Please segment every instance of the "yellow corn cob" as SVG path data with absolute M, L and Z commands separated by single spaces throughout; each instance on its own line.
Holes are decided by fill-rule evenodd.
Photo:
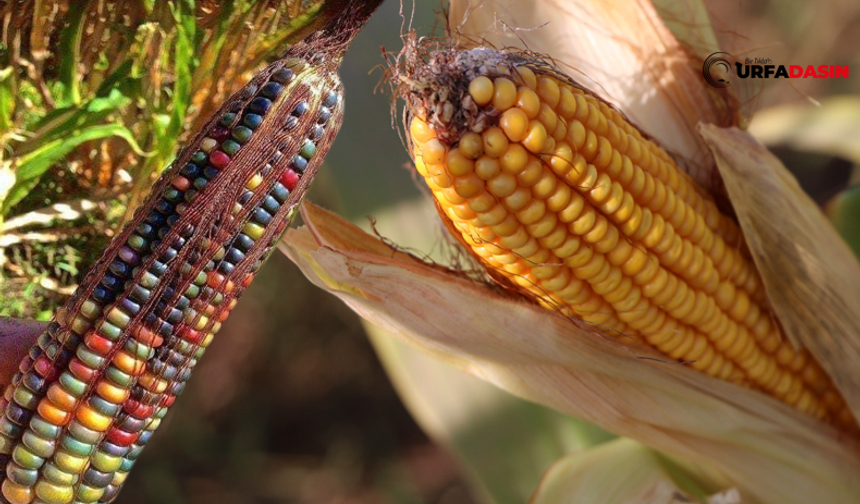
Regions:
M 853 417 L 828 377 L 805 350 L 795 350 L 783 340 L 770 312 L 760 278 L 742 246 L 740 229 L 731 218 L 720 213 L 713 199 L 682 171 L 667 152 L 642 134 L 623 115 L 549 65 L 520 54 L 480 49 L 438 51 L 401 81 L 400 93 L 406 98 L 410 142 L 416 166 L 435 197 L 440 213 L 455 235 L 494 276 L 537 298 L 542 304 L 588 322 L 625 345 L 646 344 L 709 375 L 760 390 L 808 414 L 845 427 L 854 425 Z

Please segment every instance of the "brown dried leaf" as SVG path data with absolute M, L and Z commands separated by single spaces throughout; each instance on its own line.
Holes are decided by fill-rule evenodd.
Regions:
M 808 348 L 834 381 L 856 417 L 860 417 L 860 280 L 860 263 L 818 207 L 800 187 L 795 179 L 775 156 L 749 134 L 735 128 L 725 129 L 710 125 L 702 125 L 699 130 L 713 152 L 749 247 L 761 275 L 774 310 L 786 335 L 794 344 Z

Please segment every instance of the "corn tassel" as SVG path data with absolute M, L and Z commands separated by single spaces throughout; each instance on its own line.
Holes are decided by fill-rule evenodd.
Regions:
M 847 428 L 854 428 L 854 419 L 831 381 L 806 350 L 795 350 L 783 339 L 768 307 L 763 285 L 742 243 L 741 231 L 733 220 L 720 212 L 714 200 L 685 174 L 668 153 L 644 135 L 619 112 L 550 65 L 528 55 L 484 49 L 466 50 L 437 51 L 417 65 L 408 62 L 399 69 L 399 92 L 407 102 L 406 118 L 411 149 L 417 170 L 431 190 L 443 221 L 494 278 L 536 299 L 541 304 L 592 324 L 598 331 L 627 346 L 646 345 L 711 376 L 756 388 L 806 413 Z
M 346 14 L 308 37 L 230 98 L 179 155 L 125 229 L 115 239 L 22 362 L 0 404 L 0 459 L 6 472 L 2 478 L 2 502 L 54 504 L 112 502 L 142 450 L 181 391 L 194 367 L 289 223 L 341 125 L 343 110 L 342 87 L 336 71 L 348 44 L 370 16 L 379 1 L 352 0 L 334 3 Z

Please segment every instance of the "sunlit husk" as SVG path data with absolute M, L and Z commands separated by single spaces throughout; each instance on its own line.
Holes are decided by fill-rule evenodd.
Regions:
M 855 415 L 860 411 L 860 266 L 856 258 L 815 203 L 802 190 L 795 179 L 775 156 L 748 134 L 736 129 L 723 129 L 709 125 L 701 125 L 700 131 L 712 150 L 752 254 L 762 278 L 774 310 L 787 337 L 794 343 L 808 348 L 832 378 Z
M 778 503 L 838 502 L 847 495 L 860 497 L 860 452 L 857 445 L 828 427 L 762 394 L 709 378 L 683 366 L 639 358 L 592 333 L 586 326 L 523 301 L 503 298 L 488 288 L 441 268 L 429 266 L 393 249 L 333 214 L 308 204 L 302 212 L 308 227 L 289 232 L 281 247 L 314 283 L 338 296 L 361 316 L 436 357 L 487 380 L 515 394 L 641 441 L 649 446 L 717 470 L 723 476 L 708 483 L 713 490 L 738 487 L 749 503 Z

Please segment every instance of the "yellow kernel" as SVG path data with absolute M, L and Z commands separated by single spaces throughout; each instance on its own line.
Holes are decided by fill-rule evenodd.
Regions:
M 475 163 L 475 173 L 484 180 L 488 180 L 499 174 L 501 170 L 500 164 L 498 160 L 485 155 L 479 158 Z
M 466 157 L 473 160 L 479 158 L 483 153 L 483 141 L 481 135 L 470 131 L 462 136 L 459 142 L 459 149 Z
M 518 96 L 516 106 L 523 111 L 527 115 L 529 119 L 536 119 L 540 111 L 541 103 L 537 94 L 533 90 L 526 87 L 520 87 L 518 91 Z
M 579 121 L 574 119 L 569 125 L 567 138 L 573 147 L 577 153 L 585 145 L 587 134 L 583 124 Z
M 90 429 L 100 432 L 106 431 L 111 424 L 113 420 L 112 418 L 101 414 L 96 411 L 87 404 L 82 406 L 77 410 L 76 417 L 81 424 Z
M 484 106 L 490 103 L 494 97 L 494 88 L 493 83 L 487 76 L 479 76 L 471 81 L 469 85 L 469 94 L 478 106 Z
M 493 107 L 499 111 L 505 111 L 510 108 L 515 104 L 517 97 L 517 89 L 513 82 L 509 79 L 504 77 L 495 79 L 495 89 L 492 99 Z
M 534 72 L 529 68 L 525 66 L 519 66 L 515 68 L 515 73 L 519 75 L 525 85 L 533 89 L 537 88 L 537 80 Z
M 484 190 L 483 192 L 469 199 L 468 203 L 471 209 L 476 212 L 485 212 L 492 208 L 496 203 L 495 199 L 488 191 Z
M 467 176 L 456 178 L 454 182 L 454 188 L 457 194 L 464 198 L 469 198 L 480 194 L 484 189 L 484 181 L 479 178 L 476 174 L 472 173 Z
M 459 148 L 451 149 L 447 156 L 447 167 L 451 174 L 455 176 L 460 176 L 467 175 L 473 171 L 474 167 L 474 162 L 463 155 L 463 154 Z
M 520 222 L 527 225 L 535 223 L 546 215 L 546 205 L 542 200 L 536 199 L 531 199 L 525 207 L 518 211 L 516 215 Z
M 574 117 L 576 110 L 576 101 L 574 95 L 568 86 L 562 86 L 560 94 L 560 100 L 558 106 L 558 113 L 564 118 L 569 120 Z
M 518 211 L 520 210 L 533 199 L 531 192 L 527 187 L 518 187 L 512 194 L 504 198 L 503 203 L 507 209 L 514 211 Z
M 558 183 L 558 179 L 552 171 L 545 168 L 542 173 L 540 180 L 532 188 L 533 194 L 538 198 L 545 199 L 553 195 Z
M 507 137 L 501 128 L 495 127 L 491 127 L 482 133 L 483 147 L 486 155 L 495 158 L 502 156 L 508 148 L 509 142 Z
M 446 148 L 438 139 L 434 138 L 426 142 L 422 147 L 422 158 L 426 164 L 437 164 L 442 163 L 445 158 L 446 152 Z
M 568 129 L 566 120 L 560 117 L 557 122 L 556 126 L 552 133 L 553 138 L 558 141 L 564 141 L 566 138 L 568 133 Z
M 506 172 L 516 175 L 526 166 L 530 158 L 529 154 L 523 146 L 515 143 L 510 145 L 504 155 L 500 159 L 501 168 Z
M 548 132 L 554 131 L 558 123 L 558 119 L 557 115 L 549 105 L 543 102 L 538 118 L 539 121 L 544 124 L 545 128 Z
M 542 163 L 536 157 L 530 157 L 526 166 L 517 176 L 519 183 L 526 187 L 530 187 L 537 183 L 541 176 L 543 169 Z
M 493 194 L 498 197 L 506 197 L 513 193 L 517 186 L 517 182 L 515 177 L 509 173 L 501 173 L 487 182 L 487 189 Z
M 542 123 L 536 120 L 531 120 L 529 127 L 529 131 L 527 137 L 522 142 L 525 147 L 534 153 L 541 153 L 546 145 L 547 137 L 547 133 L 545 128 Z
M 538 93 L 542 100 L 547 103 L 550 107 L 555 108 L 558 104 L 560 97 L 560 90 L 558 84 L 557 79 L 547 76 L 542 76 L 538 81 Z
M 514 107 L 509 109 L 502 114 L 499 121 L 500 126 L 507 136 L 510 141 L 515 142 L 519 142 L 526 138 L 526 134 L 528 133 L 529 119 L 525 112 L 519 108 Z
M 573 153 L 568 144 L 564 142 L 561 142 L 557 144 L 549 163 L 552 168 L 559 176 L 563 176 L 570 172 L 573 167 L 572 160 L 573 162 Z
M 416 116 L 411 122 L 410 129 L 411 136 L 419 143 L 424 143 L 434 138 L 435 138 L 435 132 L 426 122 Z

